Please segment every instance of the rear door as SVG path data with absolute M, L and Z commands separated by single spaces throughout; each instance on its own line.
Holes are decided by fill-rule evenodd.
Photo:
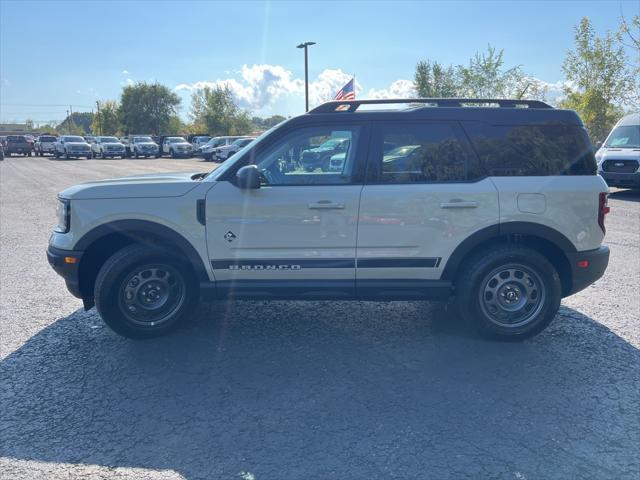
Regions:
M 413 122 L 378 123 L 373 127 L 366 179 L 361 198 L 357 248 L 357 286 L 359 294 L 368 296 L 385 295 L 392 291 L 408 294 L 419 293 L 440 278 L 447 261 L 456 247 L 473 233 L 491 225 L 497 225 L 499 217 L 497 191 L 489 179 L 477 178 L 475 157 L 459 124 L 452 122 Z
M 233 183 L 233 178 L 219 182 L 207 193 L 206 204 L 207 245 L 218 288 L 237 295 L 250 292 L 256 295 L 263 293 L 291 297 L 306 295 L 353 296 L 355 292 L 355 258 L 358 208 L 363 179 L 367 128 L 354 122 L 338 125 L 324 125 L 292 127 L 281 133 L 269 143 L 245 154 L 247 161 L 256 165 L 264 177 L 259 189 L 241 189 Z M 322 170 L 306 171 L 300 161 L 304 154 L 331 138 L 346 138 L 351 145 L 341 171 Z

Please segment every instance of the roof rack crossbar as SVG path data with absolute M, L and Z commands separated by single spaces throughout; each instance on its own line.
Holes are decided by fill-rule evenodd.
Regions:
M 311 113 L 355 112 L 361 105 L 392 104 L 425 104 L 437 107 L 463 107 L 470 104 L 495 104 L 502 108 L 511 108 L 522 107 L 544 109 L 551 109 L 553 107 L 544 102 L 536 100 L 500 99 L 470 98 L 401 98 L 397 99 L 376 99 L 360 100 L 338 101 L 331 101 L 324 103 L 308 112 Z

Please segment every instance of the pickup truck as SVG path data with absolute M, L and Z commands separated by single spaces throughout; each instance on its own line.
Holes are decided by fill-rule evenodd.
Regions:
M 32 145 L 27 139 L 24 135 L 8 135 L 4 143 L 4 151 L 6 155 L 10 157 L 14 154 L 20 154 L 26 156 L 32 156 Z
M 40 135 L 36 140 L 34 148 L 36 155 L 43 156 L 47 153 L 53 155 L 55 154 L 55 142 L 57 141 L 57 137 L 50 135 Z

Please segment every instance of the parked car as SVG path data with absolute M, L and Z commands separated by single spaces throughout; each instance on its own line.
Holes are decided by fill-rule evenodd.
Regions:
M 96 136 L 91 146 L 93 153 L 96 158 L 110 158 L 119 157 L 123 159 L 126 158 L 126 150 L 124 145 L 116 136 Z
M 165 137 L 162 144 L 162 155 L 169 154 L 172 158 L 183 157 L 191 157 L 193 153 L 193 149 L 192 145 L 185 140 L 184 137 L 173 136 L 169 137 Z
M 55 144 L 55 157 L 59 158 L 63 156 L 67 159 L 84 157 L 87 159 L 93 158 L 91 147 L 83 137 L 74 135 L 63 135 L 58 138 Z
M 596 154 L 599 173 L 611 187 L 628 188 L 640 190 L 640 112 L 624 116 L 614 127 L 603 144 L 599 148 Z
M 199 154 L 204 160 L 209 161 L 214 159 L 214 151 L 220 147 L 229 145 L 239 138 L 244 138 L 244 136 L 221 136 L 219 137 L 215 137 L 209 140 L 206 144 L 201 147 Z
M 210 136 L 200 135 L 196 135 L 198 136 L 193 136 L 191 139 L 191 143 L 193 147 L 194 151 L 198 152 L 198 149 L 205 145 L 211 138 Z
M 35 154 L 40 156 L 44 156 L 47 154 L 53 155 L 55 152 L 55 142 L 57 141 L 57 137 L 52 135 L 41 135 L 37 137 L 34 147 Z
M 256 138 L 252 137 L 247 137 L 245 138 L 239 138 L 234 141 L 230 144 L 225 146 L 220 146 L 213 150 L 213 154 L 216 161 L 224 161 L 231 157 L 234 154 L 239 151 L 247 145 L 251 143 Z
M 143 157 L 147 158 L 150 157 L 160 157 L 159 145 L 152 140 L 151 136 L 129 136 L 129 143 L 132 156 L 136 158 Z
M 32 145 L 24 135 L 7 135 L 4 144 L 4 149 L 5 155 L 10 157 L 15 154 L 19 154 L 25 156 L 32 156 Z
M 349 145 L 349 138 L 333 138 L 328 140 L 317 147 L 305 149 L 300 160 L 301 166 L 307 171 L 312 171 L 318 168 L 324 171 L 328 171 L 329 167 L 329 161 L 332 156 L 339 153 L 346 152 Z
M 0 161 L 3 160 L 4 160 L 4 147 L 2 142 L 0 140 Z
M 576 112 L 556 109 L 540 101 L 475 99 L 467 106 L 459 100 L 407 99 L 408 110 L 359 110 L 360 105 L 390 103 L 384 100 L 328 102 L 267 132 L 222 166 L 210 172 L 168 173 L 81 184 L 59 193 L 57 200 L 57 225 L 51 236 L 47 253 L 50 264 L 64 278 L 71 293 L 82 299 L 86 310 L 95 305 L 104 322 L 121 335 L 138 339 L 166 334 L 189 320 L 200 299 L 279 299 L 454 300 L 461 316 L 487 335 L 517 340 L 533 336 L 548 326 L 558 311 L 561 299 L 589 286 L 605 273 L 610 251 L 604 244 L 608 188 L 597 172 L 591 142 Z M 307 171 L 297 164 L 309 145 L 349 139 L 343 172 Z M 383 168 L 386 142 L 398 147 L 420 145 L 423 165 L 406 174 L 400 162 L 394 172 Z M 290 162 L 299 166 L 293 170 L 281 168 Z

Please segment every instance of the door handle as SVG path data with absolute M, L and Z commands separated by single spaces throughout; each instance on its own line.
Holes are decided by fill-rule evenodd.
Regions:
M 313 203 L 308 204 L 308 208 L 311 209 L 344 209 L 346 204 L 342 203 L 337 203 L 329 201 L 323 200 L 324 201 L 320 201 Z
M 457 208 L 478 208 L 478 202 L 474 201 L 466 201 L 459 199 L 453 199 L 448 202 L 444 202 L 440 203 L 440 207 L 444 209 Z

